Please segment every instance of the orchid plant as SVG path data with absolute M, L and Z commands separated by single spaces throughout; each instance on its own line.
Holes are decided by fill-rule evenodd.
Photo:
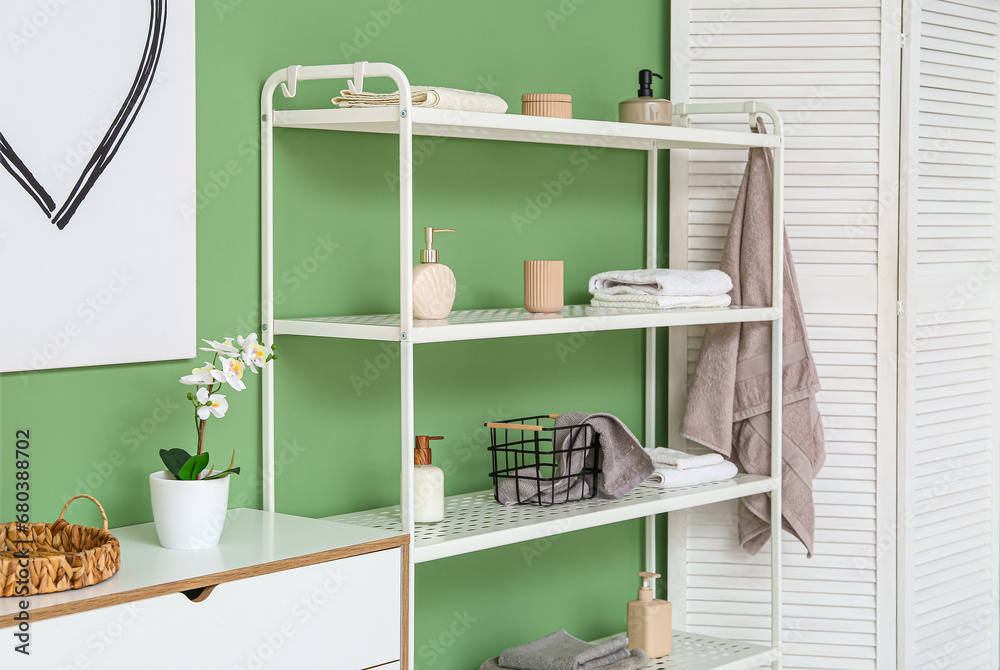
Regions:
M 196 392 L 186 394 L 195 411 L 195 422 L 197 434 L 197 453 L 192 455 L 182 448 L 161 449 L 159 453 L 164 464 L 175 477 L 183 480 L 216 479 L 241 472 L 239 467 L 234 467 L 235 449 L 228 469 L 213 473 L 213 465 L 209 464 L 209 453 L 204 450 L 205 435 L 208 421 L 211 417 L 223 418 L 228 410 L 228 400 L 221 391 L 227 385 L 237 392 L 247 388 L 242 379 L 247 368 L 255 374 L 278 356 L 273 353 L 274 348 L 258 342 L 256 332 L 246 337 L 227 338 L 220 342 L 212 340 L 203 340 L 208 346 L 200 349 L 213 353 L 213 359 L 180 379 L 181 383 L 198 387 Z

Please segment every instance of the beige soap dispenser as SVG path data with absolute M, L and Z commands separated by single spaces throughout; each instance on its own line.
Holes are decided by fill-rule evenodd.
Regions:
M 659 578 L 660 574 L 647 572 L 638 573 L 643 579 L 643 584 L 638 593 L 638 599 L 629 602 L 627 606 L 627 627 L 628 649 L 642 649 L 651 658 L 658 658 L 668 655 L 671 650 L 672 607 L 668 601 L 654 599 L 653 592 L 648 583 L 650 578 Z
M 433 249 L 434 233 L 456 232 L 452 229 L 436 229 L 425 226 L 426 249 L 421 251 L 421 263 L 413 268 L 412 292 L 413 300 L 413 316 L 418 319 L 441 319 L 448 316 L 454 303 L 456 292 L 456 281 L 453 271 L 447 266 L 438 262 L 438 251 Z
M 644 68 L 639 73 L 639 82 L 638 97 L 619 102 L 619 122 L 650 124 L 655 125 L 671 125 L 673 112 L 671 101 L 653 97 L 652 84 L 652 77 L 658 77 L 662 79 L 662 76 Z

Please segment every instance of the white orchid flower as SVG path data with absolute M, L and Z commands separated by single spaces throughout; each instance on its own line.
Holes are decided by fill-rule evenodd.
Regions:
M 252 333 L 245 338 L 241 336 L 237 336 L 237 345 L 242 349 L 246 349 L 251 345 L 257 342 L 257 333 Z
M 198 418 L 202 420 L 206 420 L 211 416 L 218 418 L 224 417 L 228 407 L 228 402 L 225 395 L 221 394 L 210 394 L 207 388 L 201 386 L 196 393 L 196 398 L 200 405 L 197 409 Z
M 239 349 L 232 344 L 234 338 L 227 338 L 222 342 L 211 340 L 202 340 L 211 346 L 207 347 L 202 347 L 201 350 L 215 353 L 223 355 L 231 355 L 239 353 Z
M 252 342 L 243 348 L 241 356 L 244 361 L 252 372 L 256 373 L 258 368 L 262 368 L 266 365 L 268 358 L 272 353 L 270 347 L 257 342 Z
M 211 373 L 215 380 L 229 384 L 235 391 L 240 391 L 246 388 L 245 384 L 241 380 L 245 369 L 245 365 L 241 359 L 221 356 L 220 361 L 222 365 L 221 369 L 212 370 Z
M 193 369 L 191 374 L 185 376 L 180 379 L 181 383 L 189 385 L 210 385 L 214 383 L 214 378 L 211 370 L 215 370 L 215 366 L 210 363 L 206 362 L 204 367 Z

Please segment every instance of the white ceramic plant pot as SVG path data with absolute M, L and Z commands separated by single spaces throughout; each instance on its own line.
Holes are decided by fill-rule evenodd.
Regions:
M 211 480 L 186 481 L 177 479 L 168 471 L 160 471 L 151 474 L 149 480 L 154 524 L 161 546 L 169 549 L 184 550 L 194 550 L 217 546 L 224 526 L 228 504 L 229 476 Z

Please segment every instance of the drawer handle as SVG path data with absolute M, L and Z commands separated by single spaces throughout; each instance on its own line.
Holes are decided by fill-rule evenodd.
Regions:
M 200 603 L 207 599 L 218 585 L 211 585 L 209 586 L 196 588 L 183 591 L 181 593 L 193 603 Z

